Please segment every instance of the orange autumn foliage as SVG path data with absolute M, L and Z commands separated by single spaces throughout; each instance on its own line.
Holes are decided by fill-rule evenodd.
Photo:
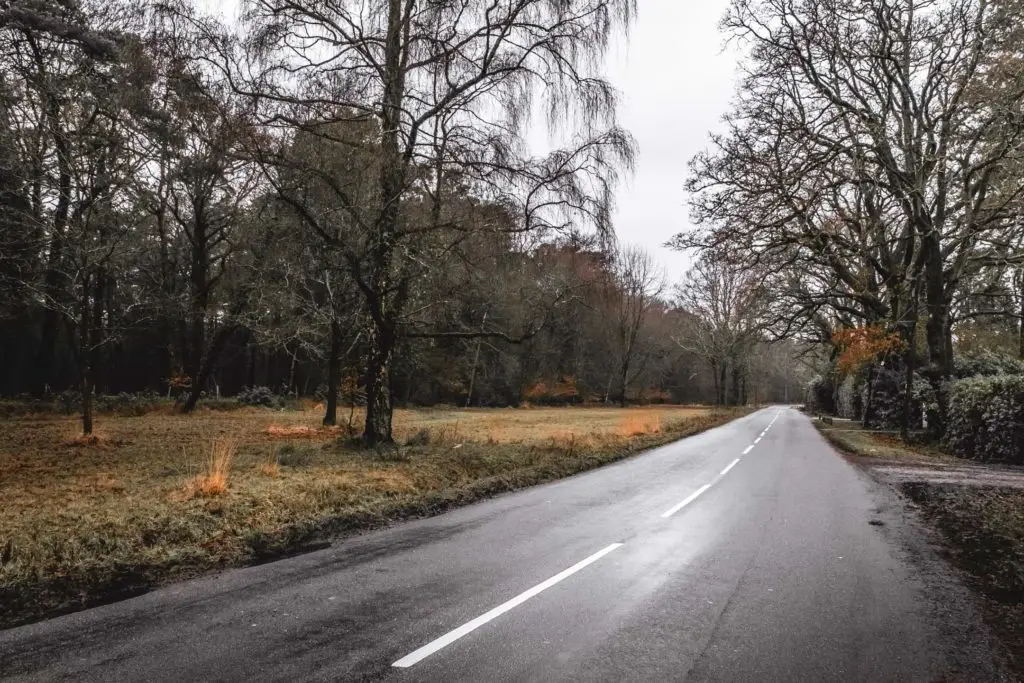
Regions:
M 896 353 L 903 350 L 905 345 L 897 332 L 886 332 L 884 327 L 876 325 L 841 329 L 833 334 L 832 343 L 840 351 L 837 361 L 837 373 L 841 376 L 852 374 L 860 370 L 863 366 L 889 354 Z

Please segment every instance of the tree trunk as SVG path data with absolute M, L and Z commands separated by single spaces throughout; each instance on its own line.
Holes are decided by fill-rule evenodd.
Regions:
M 909 440 L 910 422 L 911 418 L 910 414 L 912 405 L 913 382 L 916 362 L 916 327 L 917 323 L 915 319 L 910 324 L 908 345 L 905 364 L 906 365 L 905 382 L 903 401 L 903 413 L 901 425 L 901 436 L 904 441 Z
M 1018 342 L 1018 358 L 1024 361 L 1024 284 L 1022 284 L 1020 295 L 1021 302 L 1020 306 L 1019 315 Z M 1024 283 L 1024 279 L 1022 279 L 1022 283 Z
M 864 402 L 862 420 L 862 426 L 867 429 L 870 425 L 870 421 L 873 399 L 874 363 L 868 365 L 866 397 Z
M 368 359 L 366 383 L 367 407 L 363 438 L 366 445 L 370 446 L 391 443 L 393 439 L 392 430 L 392 402 L 390 380 L 391 362 L 395 344 L 394 330 L 381 328 L 371 319 L 367 333 Z
M 333 426 L 337 424 L 337 401 L 339 388 L 341 357 L 341 342 L 342 332 L 336 319 L 331 321 L 331 336 L 328 363 L 328 388 L 325 413 L 323 420 L 324 426 Z
M 83 435 L 90 437 L 93 433 L 93 385 L 91 377 L 91 370 L 87 367 L 83 367 L 82 377 L 82 419 Z
M 929 258 L 925 267 L 925 294 L 927 317 L 925 332 L 929 358 L 928 377 L 935 391 L 938 401 L 938 414 L 934 424 L 929 423 L 929 433 L 932 438 L 940 438 L 944 430 L 946 421 L 946 409 L 945 382 L 951 375 L 951 355 L 948 346 L 948 329 L 949 305 L 946 301 L 942 260 L 937 238 L 930 235 L 924 241 L 928 242 Z
M 719 379 L 717 363 L 715 360 L 711 360 L 710 363 L 712 374 L 714 388 L 715 398 L 715 404 L 719 403 Z
M 740 395 L 740 370 L 738 364 L 734 362 L 732 369 L 730 394 L 728 400 L 730 405 L 739 405 Z
M 82 432 L 85 437 L 93 434 L 93 387 L 91 362 L 93 357 L 90 348 L 92 322 L 90 316 L 92 312 L 89 302 L 89 293 L 91 285 L 91 277 L 87 275 L 83 278 L 80 302 L 78 340 L 74 342 L 78 344 L 78 350 L 77 357 L 80 369 L 82 400 Z
M 58 197 L 53 216 L 52 231 L 49 244 L 47 265 L 44 280 L 44 293 L 48 300 L 44 310 L 40 342 L 36 356 L 37 390 L 42 392 L 47 389 L 51 378 L 59 323 L 59 314 L 54 304 L 66 301 L 65 281 L 66 276 L 62 273 L 64 241 L 71 205 L 72 175 L 70 150 L 60 124 L 61 115 L 60 100 L 55 96 L 50 96 L 45 113 L 55 149 L 58 169 Z M 44 71 L 42 57 L 37 51 L 35 55 L 40 71 Z
M 482 338 L 477 340 L 467 395 L 466 404 L 467 409 L 472 403 L 472 398 L 482 342 Z M 486 310 L 483 315 L 480 333 L 484 332 L 488 313 Z
M 210 289 L 207 276 L 208 260 L 205 223 L 197 219 L 194 223 L 191 253 L 191 265 L 190 282 L 191 296 L 188 327 L 187 349 L 188 351 L 186 372 L 196 384 L 201 371 L 206 351 L 206 317 L 209 304 Z
M 620 391 L 619 400 L 621 406 L 625 407 L 627 403 L 627 399 L 626 395 L 629 361 L 628 355 L 621 364 L 619 376 Z
M 405 76 L 403 60 L 403 1 L 388 0 L 387 30 L 384 47 L 384 85 L 380 114 L 381 131 L 379 156 L 381 167 L 379 181 L 381 209 L 374 226 L 370 251 L 369 276 L 362 286 L 369 310 L 367 379 L 366 383 L 367 407 L 363 439 L 369 447 L 392 442 L 392 400 L 390 382 L 391 361 L 396 341 L 396 320 L 402 307 L 406 286 L 395 287 L 392 265 L 405 180 L 405 162 L 400 146 Z
M 217 332 L 206 356 L 192 385 L 189 397 L 183 409 L 184 413 L 192 413 L 196 407 L 203 390 L 210 378 L 223 350 L 234 331 L 236 326 L 231 325 L 222 328 Z
M 727 401 L 727 389 L 728 367 L 728 362 L 723 362 L 720 367 L 719 373 L 718 392 L 716 400 L 719 405 L 726 405 Z

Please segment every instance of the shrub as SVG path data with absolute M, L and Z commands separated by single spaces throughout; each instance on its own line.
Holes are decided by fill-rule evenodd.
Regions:
M 279 466 L 294 467 L 303 467 L 309 465 L 314 454 L 313 448 L 305 444 L 300 447 L 295 444 L 283 444 L 275 451 L 275 461 Z
M 81 392 L 75 389 L 67 389 L 56 396 L 61 411 L 65 414 L 70 415 L 79 412 L 82 408 L 82 396 Z
M 424 446 L 429 445 L 431 438 L 431 434 L 429 430 L 425 428 L 421 428 L 406 440 L 405 445 L 408 446 Z
M 263 386 L 255 386 L 251 387 L 243 387 L 241 391 L 237 394 L 236 399 L 240 404 L 252 406 L 277 407 L 281 405 L 282 401 L 269 387 Z
M 122 392 L 115 395 L 102 395 L 96 397 L 96 411 L 102 413 L 110 413 L 125 416 L 142 416 L 154 410 L 161 402 L 160 396 L 153 392 L 146 392 L 132 393 Z
M 898 366 L 876 369 L 873 379 L 870 412 L 868 423 L 870 427 L 883 428 L 897 428 L 902 426 L 904 409 L 905 368 Z M 929 420 L 937 419 L 938 404 L 934 388 L 929 381 L 919 374 L 915 373 L 911 390 L 911 399 L 909 429 L 921 429 L 924 425 L 923 416 L 927 415 Z M 866 385 L 864 392 L 866 402 Z
M 524 389 L 522 393 L 522 399 L 528 402 L 541 405 L 560 405 L 578 403 L 580 398 L 576 380 L 574 376 L 565 376 L 560 379 L 538 380 Z
M 954 364 L 954 375 L 958 378 L 965 378 L 977 376 L 1014 375 L 1024 375 L 1024 362 L 1016 358 L 984 349 L 975 351 L 956 357 Z
M 980 460 L 1000 460 L 1024 465 L 1024 375 L 997 375 L 989 377 L 973 377 L 959 380 L 952 383 L 949 394 L 949 406 L 945 437 L 946 446 L 957 456 Z
M 805 403 L 809 412 L 818 413 L 833 414 L 836 408 L 834 398 L 834 379 L 830 376 L 823 377 L 819 375 L 811 379 L 805 387 Z

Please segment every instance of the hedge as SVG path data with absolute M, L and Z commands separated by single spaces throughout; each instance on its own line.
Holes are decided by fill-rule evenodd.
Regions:
M 983 349 L 957 356 L 954 363 L 954 376 L 958 378 L 968 378 L 976 376 L 1018 375 L 1024 374 L 1024 361 L 1011 356 Z
M 944 438 L 947 446 L 955 455 L 976 460 L 997 460 L 1024 465 L 1024 374 L 966 378 L 954 382 L 950 385 L 948 419 Z

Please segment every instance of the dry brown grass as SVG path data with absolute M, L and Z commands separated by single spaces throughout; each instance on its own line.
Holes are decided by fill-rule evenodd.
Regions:
M 276 439 L 295 439 L 299 438 L 316 439 L 326 439 L 338 437 L 343 431 L 343 427 L 339 425 L 333 426 L 297 424 L 287 425 L 272 424 L 267 426 L 264 432 L 267 436 Z
M 32 416 L 5 420 L 4 439 L 0 439 L 0 547 L 12 548 L 0 565 L 0 624 L 7 624 L 60 607 L 77 604 L 118 587 L 163 581 L 217 567 L 244 564 L 324 535 L 377 525 L 402 516 L 427 514 L 489 494 L 565 476 L 720 423 L 736 415 L 697 407 L 668 406 L 644 408 L 423 409 L 395 411 L 396 448 L 370 452 L 356 450 L 334 430 L 320 428 L 321 413 L 313 410 L 273 411 L 253 408 L 227 412 L 205 411 L 188 416 L 157 412 L 138 417 L 99 417 L 97 427 L 102 446 L 67 442 L 77 423 L 73 418 Z M 623 436 L 624 424 L 633 425 L 624 431 L 646 430 L 639 436 Z
M 210 497 L 226 495 L 228 488 L 228 480 L 237 446 L 234 440 L 218 439 L 212 442 L 210 449 L 210 455 L 205 472 L 197 475 L 185 485 L 186 497 Z
M 661 417 L 658 413 L 654 413 L 649 411 L 643 411 L 630 414 L 622 417 L 618 425 L 617 434 L 620 436 L 625 436 L 629 437 L 647 434 L 653 434 L 661 432 Z

